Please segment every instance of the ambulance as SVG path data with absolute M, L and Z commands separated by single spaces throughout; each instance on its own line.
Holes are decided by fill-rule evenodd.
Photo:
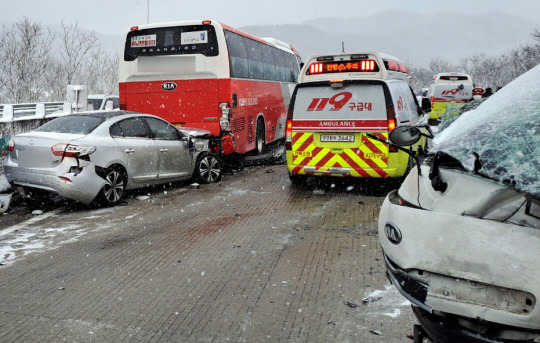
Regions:
M 473 83 L 472 78 L 468 74 L 453 72 L 446 73 L 440 73 L 435 76 L 433 81 L 428 90 L 427 96 L 430 98 L 432 105 L 432 109 L 430 113 L 430 124 L 438 124 L 442 116 L 446 111 L 446 107 L 450 104 L 462 104 L 472 99 Z
M 408 70 L 403 63 L 393 56 L 376 52 L 324 55 L 310 57 L 303 66 L 288 109 L 286 133 L 286 153 L 289 176 L 292 184 L 303 184 L 308 176 L 323 176 L 377 178 L 394 178 L 403 177 L 414 163 L 408 154 L 376 139 L 387 140 L 389 132 L 399 125 L 412 125 L 418 121 L 422 113 L 415 96 L 408 82 Z M 426 141 L 423 139 L 410 148 L 419 152 L 426 148 Z M 377 138 L 372 138 L 367 134 L 371 134 Z

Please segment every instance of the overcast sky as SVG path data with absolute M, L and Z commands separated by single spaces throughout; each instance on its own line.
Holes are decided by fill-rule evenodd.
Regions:
M 63 19 L 69 24 L 77 22 L 80 27 L 106 34 L 120 35 L 131 26 L 147 23 L 148 14 L 150 22 L 157 22 L 196 19 L 215 19 L 234 27 L 261 24 L 279 24 L 296 23 L 321 17 L 345 17 L 370 16 L 379 12 L 392 9 L 402 9 L 424 13 L 468 12 L 472 14 L 480 14 L 495 10 L 520 15 L 529 20 L 540 23 L 540 0 L 366 0 L 193 0 L 21 0 L 0 0 L 0 24 L 8 24 L 26 17 L 44 24 L 60 24 Z

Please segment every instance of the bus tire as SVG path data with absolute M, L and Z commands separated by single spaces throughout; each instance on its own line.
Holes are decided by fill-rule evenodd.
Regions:
M 263 119 L 258 119 L 257 122 L 256 130 L 255 149 L 255 153 L 258 155 L 262 155 L 265 151 L 266 146 L 265 143 L 265 136 L 264 123 Z

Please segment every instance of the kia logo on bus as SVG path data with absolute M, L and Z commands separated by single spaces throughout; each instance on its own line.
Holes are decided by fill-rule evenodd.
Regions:
M 166 91 L 171 91 L 176 89 L 177 88 L 177 84 L 173 82 L 164 82 L 161 86 L 162 89 Z
M 402 238 L 402 234 L 398 227 L 395 224 L 388 222 L 385 224 L 384 231 L 386 236 L 391 243 L 397 245 L 401 242 Z

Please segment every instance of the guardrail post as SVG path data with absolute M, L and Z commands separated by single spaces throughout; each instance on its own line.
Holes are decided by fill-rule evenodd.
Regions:
M 72 114 L 72 108 L 71 103 L 67 102 L 63 103 L 63 112 L 65 113 Z
M 12 122 L 14 117 L 13 105 L 4 104 L 4 110 L 3 117 L 5 120 L 6 121 Z
M 45 113 L 46 115 L 45 108 L 45 104 L 43 103 L 37 103 L 36 106 L 36 116 L 39 118 L 45 118 Z

